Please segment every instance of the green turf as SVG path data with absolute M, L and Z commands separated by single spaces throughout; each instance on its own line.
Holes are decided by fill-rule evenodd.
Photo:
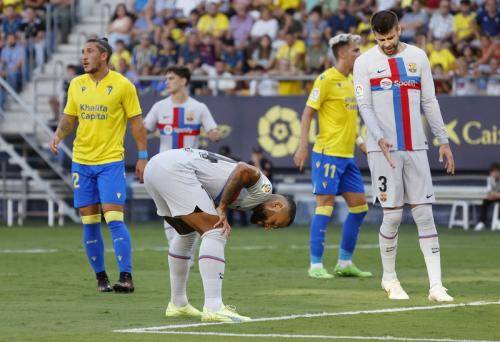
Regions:
M 166 257 L 166 241 L 159 223 L 134 224 L 132 228 L 136 292 L 130 295 L 96 292 L 94 279 L 82 248 L 80 227 L 52 228 L 41 227 L 0 228 L 0 341 L 223 341 L 279 341 L 284 339 L 207 336 L 184 336 L 113 333 L 113 329 L 159 326 L 175 323 L 197 323 L 197 320 L 165 319 L 163 313 L 169 298 L 169 286 Z M 380 289 L 381 267 L 377 248 L 359 248 L 354 259 L 358 267 L 374 272 L 373 279 L 352 279 L 314 280 L 307 277 L 308 255 L 308 229 L 296 226 L 285 230 L 268 232 L 258 229 L 235 229 L 226 249 L 227 264 L 223 290 L 225 302 L 236 306 L 241 314 L 257 317 L 268 317 L 307 313 L 336 312 L 430 305 L 427 300 L 427 278 L 414 227 L 402 227 L 399 240 L 398 276 L 412 299 L 402 302 L 389 301 Z M 183 331 L 204 331 L 232 333 L 349 336 L 391 336 L 404 337 L 500 340 L 500 305 L 440 309 L 425 311 L 313 318 L 242 324 L 188 328 Z M 444 282 L 457 302 L 486 301 L 500 301 L 500 234 L 489 232 L 479 233 L 440 229 Z M 189 294 L 191 303 L 200 309 L 202 305 L 201 279 L 196 267 L 190 279 Z M 369 247 L 378 241 L 376 228 L 372 227 L 361 231 L 359 245 Z M 106 258 L 108 273 L 113 281 L 118 277 L 112 251 L 107 251 Z M 326 251 L 325 265 L 332 271 L 338 250 L 329 247 Z M 328 245 L 339 244 L 339 228 L 329 230 Z M 42 248 L 45 253 L 19 253 Z M 106 247 L 111 248 L 109 234 L 105 232 Z

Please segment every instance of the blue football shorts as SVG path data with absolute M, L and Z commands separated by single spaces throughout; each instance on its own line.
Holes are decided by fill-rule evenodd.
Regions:
M 95 204 L 113 204 L 124 205 L 126 198 L 126 178 L 124 161 L 120 161 L 97 165 L 86 165 L 77 163 L 72 161 L 72 179 L 74 191 L 74 207 L 79 208 Z
M 312 173 L 313 193 L 316 195 L 340 195 L 345 192 L 364 193 L 364 186 L 360 171 L 356 163 L 354 158 L 347 158 L 331 156 L 319 153 L 313 151 L 311 160 L 312 164 Z

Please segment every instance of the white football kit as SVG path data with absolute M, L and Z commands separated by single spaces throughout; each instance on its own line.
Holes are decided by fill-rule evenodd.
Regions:
M 440 144 L 448 143 L 448 138 L 435 94 L 434 85 L 429 61 L 424 51 L 414 46 L 402 43 L 405 47 L 399 54 L 389 57 L 383 53 L 378 46 L 374 46 L 356 59 L 353 72 L 355 91 L 359 109 L 368 130 L 367 139 L 368 161 L 371 173 L 375 201 L 377 198 L 383 207 L 398 207 L 405 203 L 416 204 L 433 203 L 435 199 L 427 155 L 428 143 L 424 131 L 421 115 L 421 106 L 433 134 Z M 391 156 L 397 168 L 392 169 L 380 149 L 377 142 L 383 137 L 392 143 Z
M 153 199 L 157 207 L 157 212 L 159 216 L 175 217 L 189 214 L 195 212 L 196 207 L 209 214 L 218 215 L 215 207 L 219 201 L 229 176 L 237 165 L 235 161 L 226 157 L 204 150 L 185 148 L 162 152 L 153 157 L 148 163 L 144 172 L 144 183 L 147 191 Z M 243 211 L 250 210 L 267 200 L 272 195 L 272 186 L 269 180 L 261 173 L 259 180 L 251 187 L 242 189 L 228 206 L 229 208 Z
M 206 105 L 188 96 L 187 101 L 181 104 L 174 103 L 171 97 L 168 97 L 155 103 L 152 107 L 144 120 L 145 126 L 150 132 L 158 128 L 160 135 L 160 152 L 172 149 L 187 147 L 197 148 L 199 144 L 199 138 L 201 126 L 207 132 L 218 127 Z

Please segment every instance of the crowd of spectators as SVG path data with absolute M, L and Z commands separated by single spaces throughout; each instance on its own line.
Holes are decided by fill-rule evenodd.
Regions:
M 29 80 L 34 69 L 42 67 L 47 59 L 47 51 L 54 49 L 56 36 L 54 32 L 58 32 L 58 39 L 62 43 L 67 43 L 71 28 L 71 10 L 72 0 L 0 0 L 0 74 L 16 92 L 20 92 L 24 82 Z M 46 30 L 46 19 L 48 10 L 50 10 L 53 26 L 48 36 Z M 0 109 L 4 108 L 6 100 L 6 91 L 0 88 Z
M 165 92 L 163 82 L 142 80 L 138 81 L 139 76 L 162 75 L 166 67 L 173 64 L 187 65 L 195 76 L 223 76 L 219 81 L 193 82 L 193 92 L 198 95 L 238 94 L 243 95 L 300 95 L 306 92 L 310 83 L 294 80 L 294 76 L 315 75 L 333 64 L 333 57 L 327 46 L 329 38 L 341 32 L 357 33 L 362 36 L 362 51 L 374 46 L 373 36 L 370 32 L 370 17 L 376 10 L 392 9 L 400 19 L 402 30 L 401 40 L 418 45 L 428 53 L 439 93 L 448 93 L 453 89 L 457 95 L 487 94 L 500 96 L 500 87 L 498 61 L 500 57 L 500 11 L 495 0 L 235 0 L 137 0 L 117 6 L 108 26 L 109 40 L 116 51 L 112 58 L 113 67 L 131 79 L 141 91 Z M 235 81 L 234 75 L 262 76 L 255 81 Z M 275 80 L 271 75 L 291 77 L 291 80 Z

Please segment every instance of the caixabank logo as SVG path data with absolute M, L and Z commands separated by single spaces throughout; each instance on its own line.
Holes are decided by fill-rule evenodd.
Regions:
M 475 120 L 468 121 L 464 120 L 453 119 L 451 122 L 445 123 L 445 127 L 451 142 L 457 145 L 465 144 L 466 145 L 481 145 L 485 146 L 492 145 L 500 145 L 500 127 L 495 124 L 488 124 L 488 123 Z M 433 142 L 436 147 L 439 144 L 436 138 Z
M 299 145 L 300 135 L 300 121 L 297 112 L 290 108 L 278 106 L 273 106 L 259 119 L 258 126 L 258 141 L 261 147 L 271 155 L 272 157 L 279 158 L 291 155 L 296 151 Z

